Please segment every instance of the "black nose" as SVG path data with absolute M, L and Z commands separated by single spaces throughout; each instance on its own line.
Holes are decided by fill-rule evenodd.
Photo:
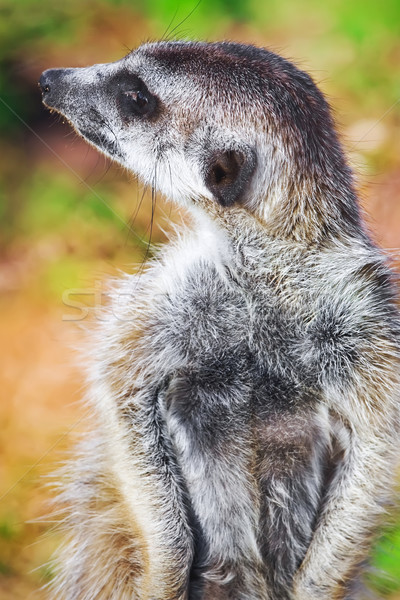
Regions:
M 43 96 L 49 94 L 53 87 L 53 85 L 56 85 L 57 81 L 62 73 L 63 69 L 49 69 L 44 71 L 41 76 L 39 81 L 39 85 L 41 89 Z
M 39 86 L 43 95 L 49 92 L 50 90 L 50 86 L 48 82 L 47 83 L 47 79 L 46 75 L 47 71 L 45 71 L 41 76 L 39 82 Z
M 51 106 L 53 102 L 62 96 L 64 90 L 63 89 L 65 82 L 65 76 L 74 69 L 48 69 L 42 73 L 39 81 L 39 85 L 41 90 L 44 102 Z

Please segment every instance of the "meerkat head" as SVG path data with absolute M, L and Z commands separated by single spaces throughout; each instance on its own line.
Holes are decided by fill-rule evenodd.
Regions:
M 160 42 L 143 45 L 118 62 L 71 69 L 51 69 L 44 72 L 40 80 L 44 103 L 64 115 L 82 136 L 99 149 L 175 201 L 188 205 L 197 204 L 203 199 L 220 207 L 243 206 L 266 221 L 276 219 L 276 210 L 288 198 L 297 198 L 302 213 L 306 196 L 311 205 L 317 193 L 333 188 L 337 198 L 341 189 L 349 187 L 349 175 L 332 123 L 327 103 L 309 76 L 284 59 L 266 50 L 234 43 Z

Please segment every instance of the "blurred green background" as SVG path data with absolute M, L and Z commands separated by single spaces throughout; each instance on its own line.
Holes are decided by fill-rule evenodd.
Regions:
M 63 0 L 0 0 L 0 352 L 2 401 L 0 407 L 0 599 L 45 598 L 39 587 L 52 577 L 52 568 L 46 564 L 58 540 L 51 523 L 36 520 L 47 511 L 45 501 L 50 495 L 45 486 L 47 476 L 67 452 L 81 426 L 82 411 L 77 402 L 82 392 L 82 375 L 71 347 L 81 347 L 83 338 L 76 310 L 65 305 L 65 294 L 71 289 L 89 308 L 102 303 L 103 281 L 120 270 L 134 270 L 147 254 L 147 241 L 163 242 L 169 222 L 180 219 L 179 213 L 157 197 L 154 226 L 150 229 L 151 199 L 146 191 L 75 136 L 62 120 L 43 109 L 37 84 L 41 71 L 49 67 L 78 66 L 115 60 L 140 43 L 167 34 L 181 39 L 229 39 L 268 46 L 309 71 L 328 97 L 336 113 L 341 136 L 357 174 L 362 202 L 376 240 L 395 255 L 400 242 L 400 4 L 398 0 L 330 0 L 323 2 L 315 0 L 148 0 L 145 4 L 136 0 Z M 400 598 L 400 518 L 383 533 L 375 548 L 371 581 L 381 597 Z

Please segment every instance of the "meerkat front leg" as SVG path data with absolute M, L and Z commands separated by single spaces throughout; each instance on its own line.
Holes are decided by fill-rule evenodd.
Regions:
M 361 563 L 370 544 L 370 539 L 382 510 L 376 499 L 382 492 L 382 471 L 386 471 L 388 458 L 382 450 L 383 440 L 376 436 L 364 440 L 357 436 L 352 436 L 345 463 L 335 482 L 335 488 L 330 491 L 328 502 L 319 520 L 318 526 L 306 556 L 295 578 L 294 591 L 294 600 L 336 600 L 349 598 L 348 582 L 353 579 L 361 567 Z
M 390 491 L 397 448 L 397 422 L 396 410 L 390 406 L 391 400 L 381 407 L 382 413 L 374 413 L 372 397 L 358 391 L 358 397 L 355 392 L 353 398 L 345 400 L 349 410 L 346 415 L 335 415 L 342 428 L 341 436 L 345 446 L 343 458 L 339 467 L 327 492 L 313 537 L 305 558 L 295 577 L 294 584 L 294 600 L 338 600 L 355 598 L 350 587 L 362 570 L 362 565 L 368 550 Z M 373 389 L 373 381 L 368 382 Z
M 268 600 L 269 595 L 265 578 L 265 571 L 257 538 L 259 512 L 260 508 L 255 479 L 252 470 L 254 463 L 253 449 L 250 442 L 250 416 L 248 392 L 244 381 L 245 373 L 233 372 L 232 357 L 229 365 L 229 351 L 217 357 L 207 355 L 174 378 L 166 395 L 166 418 L 190 496 L 196 530 L 196 552 L 191 575 L 190 599 Z
M 181 476 L 159 410 L 159 397 L 168 382 L 168 370 L 176 366 L 173 348 L 160 344 L 161 331 L 156 331 L 155 317 L 147 307 L 151 306 L 145 293 L 141 294 L 134 289 L 127 292 L 120 290 L 118 297 L 127 297 L 126 305 L 118 307 L 118 316 L 113 316 L 102 332 L 101 345 L 92 374 L 92 393 L 102 415 L 114 479 L 123 502 L 132 518 L 132 531 L 139 531 L 144 545 L 142 549 L 144 574 L 137 597 L 144 600 L 185 600 L 188 596 L 188 580 L 192 558 L 192 537 L 189 525 Z M 157 304 L 152 295 L 153 305 Z

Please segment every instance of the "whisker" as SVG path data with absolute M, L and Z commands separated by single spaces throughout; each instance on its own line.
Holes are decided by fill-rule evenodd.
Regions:
M 130 228 L 133 228 L 135 222 L 138 215 L 143 202 L 143 200 L 147 190 L 146 184 L 143 188 L 143 193 L 142 191 L 141 197 L 134 212 L 128 221 Z M 127 244 L 129 236 L 129 232 L 128 230 L 126 239 L 125 244 Z M 138 195 L 139 193 L 139 188 L 138 190 Z
M 171 39 L 174 33 L 180 27 L 189 19 L 198 8 L 203 0 L 198 0 L 196 4 L 191 11 L 187 14 L 185 18 L 181 21 L 173 28 L 169 34 L 168 40 L 172 40 Z
M 147 259 L 148 259 L 150 252 L 154 218 L 156 202 L 156 190 L 157 168 L 156 163 L 153 174 L 152 178 L 151 191 L 151 218 L 149 226 L 146 231 L 146 233 L 150 229 L 149 237 L 146 245 L 146 249 L 143 258 L 139 267 L 136 272 L 137 279 L 134 287 L 134 291 L 139 283 L 140 276 L 143 272 L 145 268 Z M 135 217 L 136 218 L 139 209 L 144 197 L 147 187 L 145 185 L 142 195 L 138 209 L 136 210 Z
M 174 13 L 165 31 L 161 37 L 161 41 L 166 41 L 168 38 L 168 32 L 174 21 L 177 15 L 178 11 L 180 7 L 180 3 L 178 3 Z
M 150 225 L 146 232 L 150 229 L 149 234 L 148 242 L 144 259 L 143 263 L 146 261 L 149 255 L 151 246 L 152 235 L 153 233 L 154 219 L 156 204 L 156 189 L 157 167 L 157 162 L 154 169 L 153 181 L 151 188 L 151 216 Z

